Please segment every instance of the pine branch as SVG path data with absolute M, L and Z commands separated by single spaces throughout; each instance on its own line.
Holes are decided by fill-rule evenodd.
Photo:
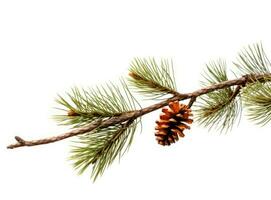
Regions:
M 62 107 L 64 114 L 55 116 L 60 124 L 72 126 L 72 130 L 60 135 L 36 140 L 27 140 L 15 135 L 16 142 L 6 147 L 10 149 L 27 146 L 33 146 L 52 143 L 75 136 L 79 136 L 73 145 L 70 158 L 74 166 L 81 174 L 92 164 L 92 177 L 95 181 L 116 158 L 122 156 L 131 145 L 137 124 L 141 122 L 141 116 L 166 106 L 162 112 L 155 128 L 155 136 L 160 145 L 170 145 L 184 135 L 183 130 L 191 128 L 186 124 L 191 124 L 194 120 L 188 117 L 193 116 L 191 108 L 195 104 L 196 120 L 201 124 L 210 128 L 214 127 L 223 131 L 228 131 L 233 125 L 241 112 L 241 98 L 250 119 L 264 125 L 271 121 L 271 83 L 270 63 L 261 45 L 255 45 L 249 47 L 239 54 L 238 63 L 235 63 L 241 73 L 242 77 L 229 80 L 226 70 L 226 62 L 222 60 L 209 63 L 203 76 L 202 88 L 190 93 L 181 93 L 177 92 L 173 70 L 171 61 L 161 59 L 158 63 L 155 59 L 143 59 L 137 58 L 131 63 L 129 84 L 137 91 L 154 100 L 160 100 L 160 102 L 144 108 L 141 107 L 130 91 L 125 81 L 121 80 L 120 86 L 111 83 L 92 89 L 84 89 L 74 88 L 64 97 L 59 95 L 57 101 Z M 178 102 L 189 98 L 188 106 Z
M 191 99 L 193 97 L 198 97 L 202 95 L 233 86 L 244 85 L 251 83 L 255 81 L 264 82 L 271 80 L 271 73 L 267 73 L 265 74 L 255 74 L 245 75 L 239 78 L 218 83 L 208 86 L 190 93 L 186 93 L 182 94 L 172 97 L 150 106 L 143 108 L 139 110 L 135 110 L 127 113 L 123 113 L 118 116 L 111 117 L 111 118 L 100 121 L 93 124 L 90 124 L 82 128 L 78 128 L 66 133 L 57 136 L 36 140 L 26 140 L 22 139 L 23 143 L 17 140 L 17 142 L 6 147 L 10 149 L 27 146 L 34 146 L 39 145 L 46 144 L 58 141 L 71 137 L 82 134 L 87 133 L 93 130 L 98 127 L 106 127 L 133 119 L 135 119 L 165 106 L 170 102 L 178 100 L 179 101 L 187 99 Z

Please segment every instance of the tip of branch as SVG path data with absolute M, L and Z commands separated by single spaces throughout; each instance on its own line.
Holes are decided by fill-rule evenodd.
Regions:
M 15 138 L 15 140 L 19 143 L 9 145 L 8 144 L 7 149 L 13 149 L 17 147 L 24 146 L 25 144 L 25 140 L 24 140 L 20 137 L 18 136 L 13 137 Z
M 20 137 L 19 136 L 15 136 L 15 140 L 21 144 L 24 144 L 25 142 L 25 140 L 24 140 Z

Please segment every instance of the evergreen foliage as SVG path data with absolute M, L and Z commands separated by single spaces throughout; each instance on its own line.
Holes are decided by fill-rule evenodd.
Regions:
M 242 50 L 238 55 L 237 62 L 234 63 L 237 68 L 242 75 L 249 74 L 256 74 L 269 73 L 271 64 L 265 52 L 261 43 L 255 43 L 257 44 L 250 45 Z
M 196 120 L 199 124 L 209 128 L 209 130 L 214 128 L 222 132 L 226 132 L 230 130 L 239 117 L 241 112 L 241 108 L 240 101 L 234 95 L 234 87 L 227 87 L 229 88 L 219 90 L 212 92 L 206 94 L 200 97 L 199 100 L 195 106 L 196 108 Z M 203 75 L 204 81 L 201 82 L 203 86 L 208 86 L 228 80 L 226 69 L 226 62 L 221 59 L 217 61 L 213 61 L 206 65 L 206 70 Z
M 121 79 L 119 85 L 108 83 L 103 86 L 95 87 L 97 88 L 80 89 L 75 87 L 70 92 L 66 94 L 66 98 L 60 95 L 58 97 L 56 100 L 57 103 L 61 105 L 61 108 L 57 108 L 66 112 L 62 115 L 57 115 L 53 117 L 62 125 L 71 125 L 74 127 L 78 127 L 89 123 L 94 120 L 98 119 L 102 119 L 114 116 L 119 115 L 124 112 L 127 112 L 135 109 L 137 104 L 139 105 L 135 99 L 132 95 L 125 81 Z M 71 110 L 74 114 L 72 115 L 67 115 Z
M 250 120 L 255 123 L 261 125 L 265 125 L 269 122 L 271 121 L 271 86 L 270 82 L 263 83 L 259 82 L 255 82 L 257 83 L 250 84 L 246 87 L 242 94 L 242 99 L 244 103 L 244 107 L 246 108 L 247 114 Z
M 133 88 L 138 92 L 152 99 L 156 99 L 161 97 L 167 94 L 176 94 L 176 85 L 174 76 L 173 65 L 172 60 L 162 59 L 158 61 L 153 58 L 135 58 L 132 62 L 129 71 L 130 78 L 128 80 Z
M 135 110 L 138 104 L 137 102 L 130 92 L 125 82 L 122 79 L 120 86 L 115 85 L 111 83 L 104 86 L 97 87 L 94 89 L 89 88 L 87 89 L 82 89 L 76 88 L 72 89 L 71 93 L 67 93 L 67 99 L 61 96 L 56 100 L 60 105 L 64 106 L 66 113 L 72 110 L 74 114 L 71 116 L 67 115 L 61 115 L 57 116 L 57 120 L 66 125 L 71 125 L 74 127 L 78 127 L 91 122 L 94 120 L 99 119 L 105 120 L 111 117 L 120 115 L 123 113 Z M 136 126 L 140 119 L 132 119 L 132 120 L 106 127 L 98 128 L 82 136 L 78 136 L 72 147 L 70 159 L 73 163 L 73 166 L 78 170 L 80 174 L 86 170 L 91 165 L 93 165 L 91 175 L 94 181 L 98 176 L 102 174 L 106 168 L 114 161 L 117 156 L 121 157 L 126 150 L 130 147 L 136 128 Z
M 83 173 L 91 164 L 93 165 L 91 177 L 92 177 L 94 181 L 101 175 L 102 175 L 105 169 L 114 161 L 116 157 L 120 157 L 127 151 L 131 144 L 136 128 L 137 120 L 133 121 L 128 121 L 124 123 L 104 128 L 99 128 L 94 131 L 84 135 L 80 136 L 73 146 L 72 149 L 70 158 L 73 162 L 73 166 L 79 171 L 79 174 Z

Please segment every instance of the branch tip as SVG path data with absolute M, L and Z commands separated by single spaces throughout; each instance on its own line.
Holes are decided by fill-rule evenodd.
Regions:
M 25 144 L 25 140 L 24 140 L 20 137 L 19 136 L 15 136 L 15 140 L 21 144 Z

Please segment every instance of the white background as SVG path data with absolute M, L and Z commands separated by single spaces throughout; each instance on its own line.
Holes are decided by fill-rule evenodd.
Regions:
M 207 61 L 221 57 L 227 59 L 229 68 L 234 69 L 231 61 L 235 60 L 238 51 L 246 45 L 261 41 L 269 54 L 271 50 L 271 15 L 269 1 L 192 1 L 158 1 L 142 0 L 130 1 L 126 0 L 72 1 L 66 0 L 26 1 L 1 0 L 0 5 L 0 121 L 1 125 L 0 142 L 0 199 L 6 200 L 21 199 L 146 199 L 229 199 L 271 199 L 271 164 L 270 160 L 271 144 L 270 124 L 262 128 L 256 126 L 244 119 L 237 128 L 227 135 L 220 135 L 215 131 L 210 132 L 194 124 L 191 130 L 186 132 L 187 137 L 169 148 L 157 145 L 154 138 L 154 122 L 158 117 L 160 110 L 143 117 L 143 132 L 137 135 L 130 150 L 122 159 L 120 163 L 115 162 L 94 185 L 89 177 L 89 171 L 78 177 L 68 160 L 70 140 L 37 147 L 7 150 L 5 146 L 14 141 L 13 136 L 18 135 L 28 140 L 62 133 L 66 128 L 57 126 L 50 116 L 56 113 L 54 99 L 57 93 L 63 93 L 73 86 L 94 86 L 127 74 L 130 61 L 136 56 L 151 56 L 173 58 L 175 66 L 178 87 L 181 92 L 192 91 L 199 88 L 200 75 Z

